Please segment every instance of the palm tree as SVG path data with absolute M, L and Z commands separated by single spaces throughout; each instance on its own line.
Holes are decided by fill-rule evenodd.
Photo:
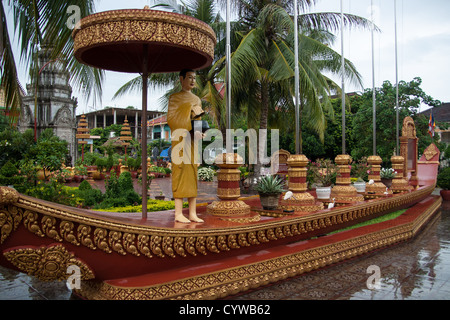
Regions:
M 233 105 L 241 110 L 248 110 L 249 121 L 261 129 L 268 129 L 269 115 L 281 114 L 273 109 L 283 110 L 283 116 L 295 108 L 293 99 L 295 90 L 294 73 L 295 56 L 294 47 L 294 26 L 293 19 L 289 12 L 293 12 L 293 1 L 273 0 L 234 0 L 232 2 L 244 26 L 242 41 L 231 57 L 232 75 Z M 340 20 L 340 13 L 312 13 L 300 15 L 298 20 L 299 30 L 299 61 L 300 91 L 301 105 L 307 116 L 309 125 L 319 136 L 323 140 L 326 124 L 323 110 L 333 111 L 328 97 L 332 90 L 339 87 L 322 74 L 325 70 L 334 73 L 341 73 L 340 55 L 330 48 L 323 40 L 329 41 L 333 39 L 331 32 L 338 28 Z M 346 60 L 345 69 L 345 74 L 351 80 L 361 84 L 361 79 L 355 68 L 350 62 Z M 367 27 L 371 24 L 365 19 L 351 15 L 345 15 L 347 24 Z M 311 6 L 316 0 L 304 0 L 299 2 L 302 9 Z M 260 162 L 255 165 L 255 174 L 259 174 Z M 264 148 L 261 144 L 258 149 Z
M 42 66 L 38 66 L 37 59 L 37 52 L 48 44 L 51 44 L 51 52 L 50 61 L 61 63 L 71 76 L 71 81 L 77 89 L 81 91 L 85 99 L 89 100 L 93 93 L 95 99 L 101 99 L 102 88 L 101 84 L 104 76 L 103 71 L 86 66 L 78 62 L 73 55 L 73 47 L 72 30 L 69 22 L 73 12 L 69 6 L 78 10 L 81 18 L 94 12 L 93 0 L 83 1 L 79 0 L 73 1 L 54 0 L 50 1 L 40 0 L 11 0 L 0 2 L 0 13 L 1 27 L 0 31 L 1 77 L 0 87 L 4 90 L 6 108 L 10 115 L 18 115 L 21 104 L 20 84 L 18 79 L 16 58 L 13 53 L 11 40 L 9 36 L 9 26 L 5 11 L 5 7 L 13 12 L 14 29 L 18 37 L 21 63 L 30 69 L 31 84 L 37 85 L 39 70 Z M 17 116 L 12 116 L 9 123 L 13 123 L 17 120 Z
M 244 25 L 248 25 L 248 31 L 242 39 L 241 43 L 232 56 L 232 82 L 233 94 L 238 97 L 242 95 L 241 91 L 249 87 L 249 82 L 254 85 L 253 96 L 254 102 L 244 102 L 251 107 L 256 106 L 260 112 L 249 112 L 249 114 L 259 114 L 259 126 L 262 130 L 267 128 L 269 102 L 278 103 L 282 106 L 292 105 L 293 89 L 284 88 L 283 92 L 288 95 L 278 97 L 276 101 L 270 101 L 272 97 L 270 87 L 293 84 L 294 70 L 294 62 L 293 39 L 294 27 L 292 18 L 288 11 L 292 6 L 292 1 L 268 0 L 249 1 L 245 0 L 235 0 L 233 2 L 239 13 Z M 322 138 L 325 125 L 322 108 L 331 110 L 328 98 L 331 89 L 338 87 L 322 74 L 326 70 L 337 74 L 341 70 L 340 55 L 331 49 L 328 45 L 332 38 L 329 31 L 336 28 L 339 24 L 339 14 L 335 13 L 301 14 L 299 20 L 300 31 L 299 38 L 300 89 L 303 103 L 307 109 L 311 125 Z M 360 77 L 353 65 L 347 60 L 345 70 L 347 78 L 361 84 Z M 356 24 L 367 27 L 370 23 L 362 18 L 346 14 L 346 23 L 351 24 Z M 310 0 L 299 1 L 302 7 L 308 6 L 316 1 Z M 243 101 L 235 101 L 235 105 L 241 105 Z M 324 43 L 324 39 L 329 43 Z

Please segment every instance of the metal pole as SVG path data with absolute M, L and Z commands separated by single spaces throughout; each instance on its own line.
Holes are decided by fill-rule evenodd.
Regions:
M 375 82 L 375 77 L 374 56 L 374 19 L 373 10 L 374 12 L 373 4 L 373 0 L 371 0 L 371 12 L 372 28 L 371 32 L 372 42 L 372 80 L 373 86 L 372 84 L 373 96 L 372 94 L 373 102 L 373 155 L 377 155 L 376 148 L 376 103 Z
M 344 35 L 343 31 L 344 27 L 344 20 L 343 9 L 342 0 L 340 1 L 341 11 L 341 56 L 342 88 L 342 142 L 342 154 L 346 154 L 345 133 L 345 93 L 344 74 L 345 74 L 344 69 L 345 62 L 344 53 Z
M 142 117 L 141 121 L 142 125 L 141 136 L 141 145 L 142 153 L 141 157 L 142 167 L 142 219 L 147 219 L 147 195 L 148 191 L 147 180 L 147 109 L 148 73 L 148 45 L 144 43 L 143 50 L 143 63 L 142 86 Z
M 298 44 L 298 7 L 297 0 L 294 0 L 294 39 L 295 61 L 295 114 L 296 144 L 296 154 L 301 154 L 300 137 L 300 127 L 299 122 L 300 118 L 299 101 L 299 64 L 298 59 L 299 61 Z
M 231 7 L 230 0 L 227 0 L 226 19 L 226 92 L 227 96 L 226 101 L 226 105 L 227 121 L 226 123 L 227 129 L 231 129 L 231 106 L 230 108 L 231 102 L 231 60 L 230 62 L 231 54 L 230 31 L 230 15 Z
M 398 78 L 398 61 L 397 40 L 397 12 L 396 5 L 397 1 L 395 0 L 394 1 L 394 7 L 395 29 L 395 56 L 396 88 L 396 155 L 400 155 L 399 138 L 399 97 Z

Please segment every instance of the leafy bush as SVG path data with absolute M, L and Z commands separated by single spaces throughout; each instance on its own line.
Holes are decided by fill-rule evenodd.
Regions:
M 81 200 L 81 205 L 84 207 L 91 207 L 103 201 L 104 197 L 103 193 L 98 189 L 94 189 L 87 180 L 83 180 L 80 184 L 76 193 Z
M 114 173 L 111 174 L 109 179 L 105 180 L 105 197 L 104 201 L 94 207 L 99 208 L 122 207 L 124 206 L 133 205 L 141 201 L 141 197 L 135 192 L 130 172 L 123 172 L 119 177 Z
M 78 188 L 81 191 L 91 190 L 92 188 L 92 187 L 88 181 L 87 180 L 83 180 L 80 184 Z
M 213 181 L 214 174 L 214 170 L 208 167 L 202 167 L 198 169 L 198 179 L 202 181 Z
M 440 172 L 437 177 L 437 186 L 445 190 L 450 190 L 450 167 L 447 167 Z
M 147 207 L 148 212 L 163 211 L 170 210 L 174 209 L 174 201 L 154 200 L 148 200 Z M 142 205 L 128 205 L 130 206 L 116 207 L 112 207 L 105 209 L 95 209 L 98 210 L 109 212 L 142 212 Z M 184 208 L 188 207 L 188 203 L 184 201 L 183 206 Z
M 133 159 L 135 158 L 129 157 L 127 160 L 127 164 L 128 168 L 132 171 L 137 171 L 141 166 L 141 159 L 139 158 Z
M 6 186 L 11 185 L 16 186 L 14 185 L 19 185 L 24 181 L 24 177 L 20 176 L 17 168 L 12 162 L 8 160 L 2 167 L 0 170 L 0 185 L 4 185 Z

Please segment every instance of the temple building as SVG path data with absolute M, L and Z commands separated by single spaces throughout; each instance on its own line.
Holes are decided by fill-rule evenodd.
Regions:
M 106 107 L 106 108 L 84 114 L 88 123 L 88 129 L 99 128 L 105 128 L 114 124 L 123 125 L 126 118 L 130 127 L 132 137 L 140 141 L 141 137 L 142 110 L 128 107 L 129 108 Z M 147 111 L 148 120 L 147 118 L 148 128 L 148 139 L 156 139 L 158 138 L 154 138 L 153 119 L 157 119 L 164 116 L 166 112 L 156 111 L 149 111 Z M 81 114 L 77 116 L 77 123 L 81 117 Z M 155 130 L 158 131 L 159 128 Z
M 56 136 L 68 142 L 69 153 L 74 163 L 76 156 L 77 146 L 75 137 L 76 133 L 76 115 L 77 99 L 72 96 L 72 88 L 69 84 L 69 73 L 63 69 L 62 64 L 51 60 L 49 51 L 44 47 L 38 53 L 38 66 L 40 69 L 37 86 L 34 83 L 25 85 L 27 93 L 23 98 L 18 127 L 22 133 L 28 129 L 36 130 L 36 136 L 39 137 L 40 133 L 48 128 L 52 128 Z M 38 103 L 35 106 L 35 96 Z

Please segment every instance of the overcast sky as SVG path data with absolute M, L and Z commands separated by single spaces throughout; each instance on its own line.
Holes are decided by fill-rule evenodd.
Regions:
M 450 12 L 450 0 L 397 0 L 397 18 L 394 14 L 394 0 L 343 0 L 343 12 L 371 19 L 370 8 L 372 2 L 375 8 L 375 22 L 382 32 L 375 34 L 374 41 L 375 87 L 379 87 L 386 79 L 396 84 L 395 47 L 395 37 L 394 26 L 397 19 L 398 79 L 410 82 L 415 77 L 421 77 L 423 81 L 422 88 L 429 95 L 443 102 L 450 102 L 450 91 L 448 79 L 450 71 L 450 20 L 447 16 Z M 372 44 L 370 31 L 344 29 L 344 56 L 353 62 L 363 78 L 365 88 L 372 88 Z M 127 81 L 138 75 L 114 72 L 107 72 L 102 105 L 93 106 L 92 102 L 86 104 L 82 97 L 78 97 L 79 107 L 77 113 L 87 112 L 102 108 L 107 105 L 121 107 L 134 106 L 141 109 L 141 94 L 129 95 L 121 99 L 111 100 L 114 93 Z M 148 4 L 153 4 L 148 0 L 101 0 L 96 3 L 97 12 L 116 9 L 141 8 Z M 340 0 L 319 0 L 316 6 L 311 8 L 311 12 L 340 12 Z M 158 100 L 162 93 L 149 88 L 149 110 L 159 110 Z M 336 32 L 338 37 L 333 47 L 337 52 L 341 54 L 340 32 Z M 364 90 L 346 83 L 345 88 L 346 92 Z M 29 82 L 22 71 L 21 79 L 22 85 Z M 341 83 L 339 78 L 333 78 L 337 83 Z

